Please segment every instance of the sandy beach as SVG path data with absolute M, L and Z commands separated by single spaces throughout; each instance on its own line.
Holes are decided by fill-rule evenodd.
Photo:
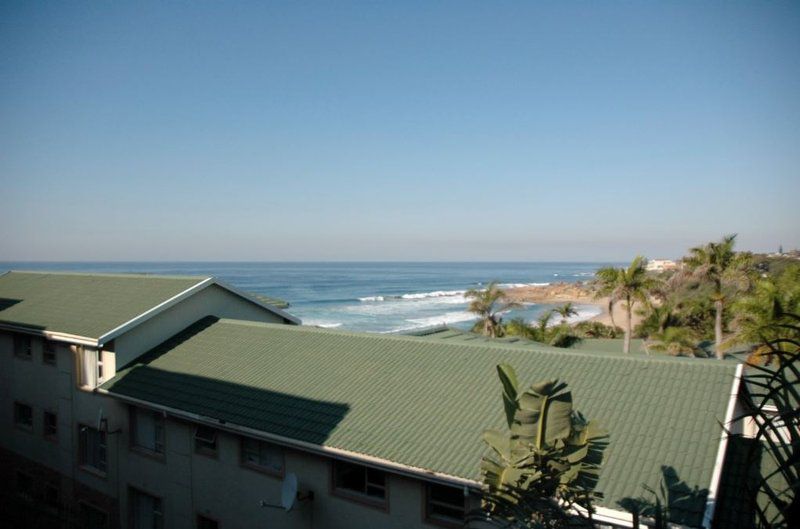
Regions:
M 518 287 L 506 289 L 507 298 L 513 302 L 528 303 L 562 304 L 569 302 L 580 304 L 596 305 L 603 312 L 593 317 L 589 321 L 597 321 L 607 325 L 612 325 L 612 316 L 608 309 L 609 297 L 595 298 L 591 290 L 587 284 L 582 282 L 572 283 L 560 282 L 545 285 Z M 617 326 L 623 327 L 627 314 L 623 303 L 616 303 L 613 312 L 613 320 Z M 634 312 L 632 316 L 632 326 L 636 325 L 643 319 Z

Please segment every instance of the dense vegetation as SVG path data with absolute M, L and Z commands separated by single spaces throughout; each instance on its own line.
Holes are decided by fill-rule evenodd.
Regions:
M 736 235 L 729 235 L 720 240 L 690 249 L 675 270 L 659 273 L 646 271 L 644 258 L 637 256 L 629 266 L 621 268 L 608 267 L 600 269 L 589 287 L 597 298 L 608 299 L 610 314 L 615 305 L 622 304 L 626 317 L 622 328 L 591 321 L 570 325 L 567 318 L 574 314 L 574 306 L 569 303 L 543 314 L 534 322 L 527 322 L 519 317 L 504 323 L 501 315 L 516 305 L 504 301 L 504 293 L 494 282 L 485 290 L 466 293 L 473 299 L 470 309 L 481 317 L 473 330 L 491 336 L 517 336 L 559 347 L 570 347 L 582 339 L 624 337 L 622 350 L 629 353 L 631 337 L 643 338 L 648 352 L 704 357 L 714 355 L 719 359 L 732 352 L 749 351 L 751 362 L 767 362 L 772 358 L 765 344 L 775 333 L 775 324 L 787 323 L 787 314 L 800 313 L 800 261 L 794 258 L 761 256 L 735 250 Z M 639 324 L 632 326 L 632 314 L 640 317 Z

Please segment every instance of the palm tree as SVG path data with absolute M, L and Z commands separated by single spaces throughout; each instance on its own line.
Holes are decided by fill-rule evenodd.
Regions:
M 649 292 L 657 287 L 658 281 L 647 274 L 645 267 L 645 259 L 641 256 L 637 256 L 627 268 L 603 267 L 596 272 L 596 280 L 599 288 L 596 293 L 597 297 L 609 296 L 609 310 L 612 314 L 614 304 L 620 301 L 624 301 L 627 315 L 624 338 L 623 353 L 630 353 L 631 330 L 632 325 L 631 318 L 634 303 L 639 302 L 645 303 L 648 298 Z
M 572 302 L 566 303 L 553 309 L 555 313 L 559 314 L 562 318 L 561 323 L 565 323 L 570 316 L 574 316 L 579 315 Z
M 715 315 L 714 331 L 715 335 L 715 350 L 717 358 L 723 358 L 723 309 L 727 300 L 723 292 L 726 287 L 732 286 L 742 291 L 749 287 L 750 277 L 752 270 L 752 255 L 748 252 L 734 252 L 736 233 L 725 237 L 719 242 L 710 242 L 703 246 L 691 248 L 689 255 L 682 260 L 690 273 L 698 279 L 709 282 L 713 288 L 711 299 L 714 303 Z
M 775 347 L 773 342 L 780 337 L 786 338 L 790 334 L 788 330 L 793 322 L 790 315 L 800 313 L 800 266 L 796 265 L 788 268 L 778 276 L 759 279 L 755 284 L 751 293 L 739 299 L 731 305 L 734 316 L 733 325 L 735 334 L 722 343 L 724 350 L 736 345 L 753 345 L 748 363 L 759 363 L 766 358 L 768 365 L 772 359 L 772 352 Z M 800 340 L 800 334 L 790 337 Z M 778 348 L 783 344 L 778 343 Z
M 682 327 L 669 327 L 651 335 L 646 342 L 647 349 L 667 353 L 674 356 L 693 356 L 696 349 L 696 342 L 689 329 Z
M 505 291 L 499 288 L 496 281 L 492 281 L 485 289 L 470 289 L 465 293 L 465 297 L 472 300 L 467 309 L 480 317 L 474 328 L 483 334 L 493 338 L 503 335 L 502 324 L 502 318 L 501 314 L 520 305 L 516 303 L 507 301 Z

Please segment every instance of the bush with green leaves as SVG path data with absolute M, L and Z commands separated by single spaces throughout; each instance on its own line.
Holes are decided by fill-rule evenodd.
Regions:
M 585 526 L 590 525 L 593 504 L 601 496 L 595 489 L 599 475 L 604 450 L 607 445 L 607 434 L 593 421 L 588 421 L 572 407 L 572 395 L 565 383 L 553 380 L 533 384 L 527 389 L 521 392 L 514 368 L 507 364 L 499 364 L 497 370 L 503 388 L 502 395 L 508 431 L 486 430 L 483 437 L 492 453 L 481 460 L 483 485 L 483 498 L 481 510 L 473 514 L 473 518 L 511 528 L 555 528 Z

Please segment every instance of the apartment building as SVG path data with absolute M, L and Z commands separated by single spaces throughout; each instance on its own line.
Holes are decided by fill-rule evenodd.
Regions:
M 673 521 L 687 527 L 711 527 L 725 495 L 727 439 L 721 427 L 736 415 L 741 371 L 735 362 L 561 350 L 530 342 L 490 340 L 445 329 L 423 336 L 384 336 L 304 327 L 284 311 L 211 278 L 11 273 L 0 277 L 0 347 L 2 494 L 47 527 L 160 528 L 398 528 L 463 527 L 465 513 L 477 504 L 483 429 L 504 427 L 504 416 L 494 367 L 503 361 L 514 365 L 523 381 L 559 378 L 570 383 L 579 410 L 612 432 L 598 488 L 603 494 L 595 519 L 609 527 L 630 527 L 632 518 L 621 505 L 676 479 L 688 492 L 669 512 Z M 280 508 L 283 479 L 292 474 L 300 487 L 292 510 Z

